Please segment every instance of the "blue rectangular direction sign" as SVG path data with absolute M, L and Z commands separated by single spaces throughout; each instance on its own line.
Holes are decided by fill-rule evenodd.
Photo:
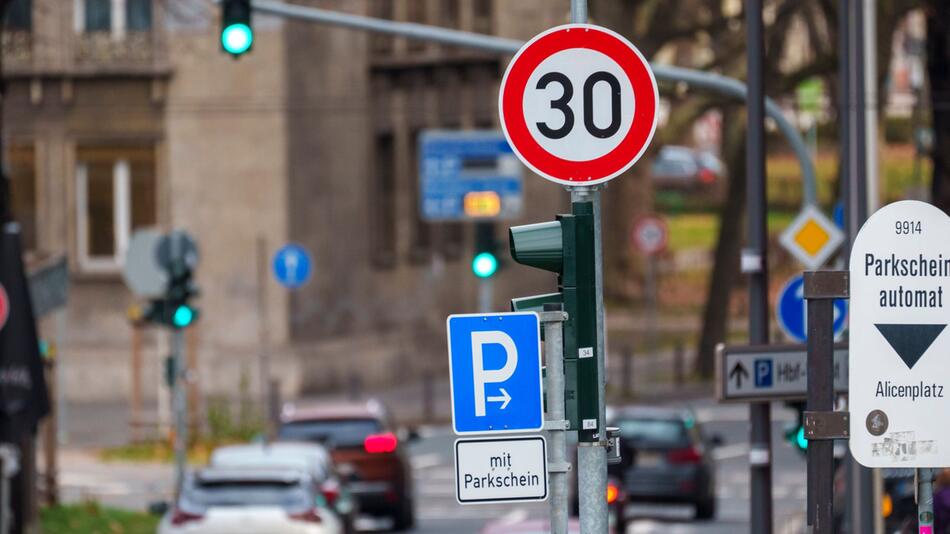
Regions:
M 458 434 L 519 432 L 540 430 L 543 425 L 543 414 L 539 315 L 531 312 L 454 315 L 447 318 L 447 327 L 452 405 L 453 430 Z
M 501 131 L 488 130 L 458 131 L 454 130 L 427 130 L 419 136 L 420 212 L 423 219 L 433 221 L 488 220 L 513 218 L 520 215 L 523 201 L 522 166 Z

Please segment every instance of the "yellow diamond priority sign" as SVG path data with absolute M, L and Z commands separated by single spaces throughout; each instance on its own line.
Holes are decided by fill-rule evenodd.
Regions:
M 780 237 L 780 243 L 787 250 L 807 268 L 812 270 L 820 268 L 837 249 L 843 241 L 843 234 L 832 221 L 819 210 L 812 206 L 806 206 Z

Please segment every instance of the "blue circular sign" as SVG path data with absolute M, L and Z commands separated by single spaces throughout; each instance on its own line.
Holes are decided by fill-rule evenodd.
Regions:
M 308 280 L 311 274 L 312 266 L 312 261 L 310 256 L 306 249 L 299 245 L 295 244 L 288 244 L 278 250 L 273 259 L 273 267 L 274 275 L 278 282 L 286 287 L 293 289 L 298 288 L 305 284 Z
M 807 342 L 807 308 L 803 293 L 804 277 L 799 273 L 788 281 L 779 294 L 778 300 L 776 304 L 776 314 L 779 325 L 785 334 L 796 341 L 802 343 Z M 834 304 L 834 321 L 833 325 L 835 340 L 843 334 L 847 320 L 847 301 L 842 299 L 835 299 Z

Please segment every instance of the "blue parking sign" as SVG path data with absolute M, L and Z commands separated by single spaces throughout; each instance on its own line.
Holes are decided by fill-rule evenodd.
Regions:
M 542 386 L 540 340 L 540 322 L 537 314 L 530 312 L 454 315 L 447 317 L 447 327 L 452 405 L 453 430 L 458 434 L 520 432 L 540 430 L 543 426 Z

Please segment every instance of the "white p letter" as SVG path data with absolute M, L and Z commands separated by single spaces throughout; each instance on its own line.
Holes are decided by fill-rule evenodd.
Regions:
M 485 385 L 489 383 L 498 383 L 507 381 L 514 373 L 517 367 L 518 359 L 517 349 L 512 338 L 504 332 L 498 331 L 472 332 L 473 381 L 474 385 L 474 394 L 475 416 L 480 417 L 486 416 L 486 404 Z M 499 370 L 484 370 L 483 355 L 483 346 L 491 344 L 501 345 L 506 354 L 505 364 Z

